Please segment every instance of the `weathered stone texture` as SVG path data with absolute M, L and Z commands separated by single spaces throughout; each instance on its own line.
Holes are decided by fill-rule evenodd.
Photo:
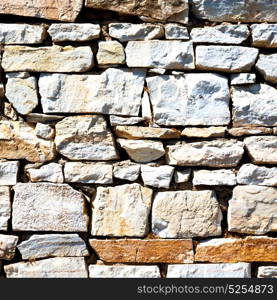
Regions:
M 168 166 L 167 165 L 163 166 L 162 166 L 141 165 L 141 173 L 142 179 L 145 185 L 148 186 L 159 188 L 169 188 L 174 172 L 174 167 Z
M 258 268 L 258 272 L 257 277 L 260 278 L 277 278 L 277 266 L 262 266 Z
M 55 257 L 32 262 L 21 262 L 13 264 L 7 265 L 4 268 L 8 279 L 9 278 L 87 278 L 88 274 L 84 258 L 78 257 Z
M 62 183 L 64 182 L 64 178 L 62 165 L 61 165 L 57 163 L 48 163 L 50 164 L 41 165 L 43 166 L 29 165 L 25 166 L 25 171 L 31 182 L 45 182 Z
M 154 199 L 152 211 L 152 231 L 161 238 L 185 238 L 198 237 L 217 236 L 221 234 L 221 226 L 222 214 L 215 195 L 212 191 L 173 191 L 171 192 L 158 192 Z
M 252 24 L 251 27 L 252 34 L 253 46 L 259 47 L 272 48 L 276 48 L 277 46 L 277 24 Z
M 97 60 L 99 65 L 112 65 L 117 64 L 121 65 L 125 63 L 125 56 L 124 47 L 117 41 L 106 41 L 102 42 L 99 42 L 98 47 Z
M 102 261 L 109 263 L 184 263 L 192 263 L 194 257 L 192 240 L 176 239 L 167 240 L 157 239 L 145 239 L 141 240 L 135 239 L 102 240 L 101 240 L 91 239 L 90 244 L 93 249 Z
M 262 237 L 247 237 L 243 239 L 235 238 L 227 238 L 213 239 L 201 242 L 196 248 L 195 261 L 204 262 L 210 262 L 214 263 L 219 262 L 229 262 L 233 263 L 238 262 L 273 262 L 277 260 L 277 239 L 264 236 Z
M 122 237 L 126 236 L 133 237 L 144 237 L 148 232 L 149 228 L 148 219 L 150 212 L 152 200 L 152 190 L 144 187 L 136 183 L 134 184 L 130 184 L 112 187 L 98 187 L 96 197 L 93 202 L 92 215 L 92 235 L 97 236 L 109 236 Z
M 257 70 L 261 73 L 265 80 L 273 84 L 277 84 L 277 54 L 272 54 L 266 55 L 260 54 L 259 59 L 257 62 L 256 66 Z
M 88 216 L 86 213 L 86 201 L 83 195 L 69 186 L 65 184 L 37 183 L 18 183 L 14 188 L 15 193 L 13 205 L 13 211 L 12 226 L 14 231 L 50 231 L 73 232 L 86 232 L 88 224 Z
M 140 164 L 138 164 L 134 163 L 129 160 L 125 161 L 121 161 L 114 164 L 113 165 L 113 176 L 116 178 L 129 181 L 134 181 L 138 179 L 140 174 L 141 167 Z
M 8 222 L 11 216 L 11 205 L 10 188 L 6 186 L 1 186 L 0 189 L 0 231 L 7 231 L 8 227 Z
M 183 130 L 181 135 L 190 138 L 207 138 L 224 137 L 227 129 L 227 127 L 221 127 L 217 126 L 219 127 L 208 127 L 204 128 L 190 127 L 186 128 Z
M 207 170 L 198 170 L 193 172 L 193 185 L 206 185 L 215 186 L 222 185 L 231 186 L 235 186 L 237 182 L 235 173 L 231 170 L 225 169 L 222 169 L 218 170 L 211 170 L 213 171 Z
M 13 235 L 8 235 L 0 234 L 0 259 L 3 260 L 10 260 L 14 257 L 16 249 L 16 246 L 18 241 L 18 237 Z
M 240 73 L 238 74 L 232 74 L 231 77 L 231 85 L 237 85 L 252 84 L 256 82 L 256 74 L 254 73 Z
M 11 186 L 16 184 L 19 170 L 19 162 L 17 161 L 0 161 L 0 185 L 9 185 Z
M 76 75 L 54 74 L 42 74 L 39 80 L 39 84 L 43 113 L 93 113 L 114 114 L 130 116 L 138 116 L 141 104 L 141 95 L 143 90 L 145 74 L 145 70 L 131 69 L 119 69 L 111 68 L 99 75 Z
M 188 40 L 190 39 L 187 27 L 182 26 L 177 24 L 171 23 L 165 25 L 165 35 L 166 39 L 173 40 Z

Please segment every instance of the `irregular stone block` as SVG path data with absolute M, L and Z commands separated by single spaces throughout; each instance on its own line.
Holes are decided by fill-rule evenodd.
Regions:
M 64 117 L 65 119 L 65 116 L 41 114 L 42 113 L 30 113 L 30 114 L 26 116 L 26 121 L 30 123 L 41 123 L 46 124 L 51 123 L 49 124 L 62 120 Z
M 161 25 L 151 24 L 146 24 L 148 23 L 143 24 L 121 23 L 110 23 L 109 26 L 109 35 L 114 38 L 117 39 L 122 42 L 137 40 L 149 40 L 162 38 L 164 35 L 164 30 L 162 26 Z
M 189 9 L 188 0 L 161 0 L 148 0 L 141 2 L 136 1 L 132 0 L 118 0 L 112 2 L 108 0 L 86 0 L 85 5 L 88 7 L 95 9 L 108 10 L 115 11 L 120 13 L 141 16 L 150 17 L 159 20 L 164 21 L 178 14 L 182 13 L 187 15 Z
M 168 166 L 157 166 L 145 165 L 141 165 L 141 174 L 144 185 L 159 188 L 169 188 L 174 172 L 174 167 Z
M 277 137 L 275 136 L 254 136 L 252 137 L 248 137 L 244 139 L 244 142 L 247 150 L 254 164 L 277 164 Z
M 0 231 L 7 231 L 8 229 L 8 222 L 11 216 L 11 205 L 10 192 L 10 188 L 7 186 L 0 186 Z
M 86 232 L 89 219 L 86 213 L 86 201 L 83 195 L 66 184 L 38 183 L 19 183 L 13 187 L 15 192 L 13 207 L 13 211 L 12 226 L 14 231 L 50 231 L 73 232 Z
M 9 185 L 11 186 L 16 184 L 19 170 L 19 165 L 20 165 L 19 161 L 0 161 L 0 185 Z
M 272 134 L 273 131 L 272 128 L 262 127 L 236 127 L 238 128 L 234 128 L 228 129 L 228 133 L 232 136 L 238 137 L 250 135 L 259 135 L 268 134 Z
M 4 48 L 4 52 L 2 60 L 2 66 L 5 72 L 18 72 L 22 71 L 37 72 L 62 72 L 66 73 L 75 72 L 85 72 L 91 69 L 94 65 L 93 58 L 93 53 L 90 47 L 86 46 L 80 47 L 65 46 L 65 47 L 55 45 L 48 47 L 39 47 L 15 46 L 7 46 Z
M 237 175 L 237 180 L 239 184 L 250 185 L 272 186 L 277 186 L 277 167 L 271 168 L 264 167 L 251 164 L 244 164 L 239 170 L 238 174 Z
M 113 183 L 113 167 L 111 164 L 99 163 L 91 163 L 85 162 L 87 163 L 77 162 L 66 162 L 64 166 L 64 171 L 65 181 L 71 183 L 75 183 L 73 182 L 92 184 L 90 183 L 103 184 L 109 184 Z
M 262 266 L 258 268 L 258 273 L 257 277 L 260 278 L 277 278 L 277 266 Z
M 74 116 L 66 118 L 56 124 L 56 136 L 55 140 L 57 151 L 66 157 L 73 160 L 111 160 L 118 159 L 118 155 L 116 149 L 112 133 L 108 130 L 106 122 L 102 115 L 84 115 L 82 116 Z
M 228 83 L 228 79 L 220 75 L 209 73 L 198 73 L 196 74 L 187 74 L 180 76 L 174 76 L 166 75 L 147 78 L 147 83 L 153 110 L 154 119 L 157 124 L 165 126 L 188 126 L 199 125 L 203 126 L 216 125 L 227 125 L 230 121 L 229 101 L 230 97 Z
M 6 97 L 16 110 L 19 113 L 25 115 L 31 113 L 37 106 L 39 102 L 38 98 L 37 87 L 37 82 L 35 77 L 30 77 L 25 79 L 17 78 L 9 78 L 6 85 Z
M 231 85 L 239 85 L 252 84 L 256 82 L 256 74 L 254 73 L 241 73 L 237 74 L 231 74 Z
M 125 49 L 126 55 L 126 62 L 128 67 L 134 67 L 157 68 L 171 69 L 186 70 L 191 70 L 195 68 L 194 61 L 194 55 L 193 46 L 192 42 L 174 41 L 160 41 L 157 40 L 153 41 L 130 41 Z
M 107 240 L 100 240 L 92 239 L 88 241 L 93 249 L 102 261 L 109 263 L 184 263 L 192 263 L 194 257 L 192 240 L 188 239 L 187 240 L 181 239 L 164 240 L 160 239 L 129 239 Z
M 277 231 L 277 208 L 276 206 L 277 192 L 276 188 L 248 185 L 250 186 L 238 186 L 233 189 L 233 198 L 229 201 L 228 218 L 228 230 L 232 232 L 236 232 L 248 234 L 256 234 L 260 235 L 269 232 Z
M 247 263 L 226 263 L 224 264 L 200 264 L 168 265 L 167 278 L 251 278 L 251 264 Z
M 176 170 L 174 174 L 174 177 L 175 183 L 179 184 L 180 183 L 184 183 L 189 181 L 191 174 L 191 169 L 185 169 L 183 170 Z
M 199 243 L 196 248 L 195 261 L 216 263 L 219 262 L 227 263 L 246 262 L 275 262 L 277 258 L 277 239 L 265 236 L 261 237 L 250 237 L 250 236 L 243 239 L 237 238 L 228 238 L 212 239 L 205 241 Z
M 31 125 L 26 123 L 22 121 L 0 121 L 0 158 L 13 159 L 25 159 L 32 162 L 42 162 L 52 160 L 56 155 L 53 141 L 48 141 L 37 137 L 34 129 Z
M 40 25 L 18 24 L 14 24 L 0 23 L 0 44 L 37 44 L 42 43 L 46 36 L 46 28 L 44 24 Z M 0 5 L 0 14 L 1 12 L 1 3 Z
M 117 41 L 103 41 L 98 43 L 98 47 L 97 60 L 99 65 L 124 64 L 125 62 L 125 54 L 124 47 Z
M 141 266 L 123 265 L 110 266 L 108 265 L 90 265 L 89 268 L 89 277 L 92 278 L 161 278 L 160 271 L 158 267 L 159 266 L 145 266 L 139 265 Z
M 99 38 L 101 30 L 100 25 L 96 24 L 84 23 L 76 24 L 72 23 L 68 24 L 63 24 L 57 23 L 59 24 L 51 24 L 48 30 L 48 32 L 51 37 L 53 42 L 63 42 L 68 41 L 81 42 L 88 41 Z
M 196 68 L 200 70 L 210 70 L 224 72 L 235 72 L 250 71 L 252 67 L 255 63 L 259 53 L 259 50 L 254 48 L 238 46 L 196 46 Z
M 20 243 L 17 247 L 21 254 L 23 259 L 34 259 L 52 257 L 71 257 L 88 256 L 89 254 L 84 241 L 80 238 L 78 234 L 43 234 L 39 235 L 35 234 L 36 235 L 32 235 L 27 239 Z
M 152 111 L 152 109 L 148 92 L 145 91 L 143 94 L 142 101 L 141 114 L 144 120 L 149 122 L 149 124 L 151 124 L 153 120 Z
M 219 170 L 198 170 L 193 172 L 193 185 L 198 185 L 223 186 L 234 186 L 237 184 L 236 175 L 232 170 L 225 169 L 221 169 Z
M 275 1 L 269 0 L 258 1 L 254 0 L 235 0 L 231 1 L 211 0 L 192 0 L 191 3 L 193 12 L 196 17 L 210 20 L 216 22 L 277 22 L 277 4 Z
M 5 260 L 11 260 L 14 256 L 15 255 L 16 247 L 18 241 L 18 237 L 13 235 L 6 235 L 0 234 L 0 259 Z
M 54 138 L 55 134 L 55 130 L 50 126 L 46 124 L 41 123 L 37 123 L 36 125 L 35 132 L 37 136 L 44 139 L 49 140 L 53 138 Z
M 25 171 L 31 182 L 45 182 L 62 183 L 64 182 L 64 178 L 62 165 L 61 165 L 57 163 L 51 163 L 40 166 L 30 165 L 25 167 Z
M 268 48 L 276 48 L 277 46 L 277 24 L 253 24 L 252 26 L 251 24 L 252 38 L 252 45 L 257 47 Z
M 152 200 L 152 190 L 144 187 L 136 183 L 124 185 L 104 188 L 105 187 L 98 187 L 96 197 L 93 202 L 92 225 L 92 235 L 97 236 L 117 236 L 144 237 L 148 232 L 149 228 L 148 219 L 150 212 Z
M 144 118 L 140 117 L 124 117 L 112 115 L 110 115 L 110 122 L 111 126 L 126 125 L 134 125 L 144 121 Z
M 195 142 L 191 143 L 180 142 L 166 147 L 167 152 L 166 155 L 167 163 L 171 165 L 186 166 L 204 166 L 220 168 L 223 167 L 233 167 L 237 166 L 242 157 L 244 152 L 243 143 L 239 141 L 234 140 L 220 139 L 216 139 L 212 141 Z
M 166 24 L 165 27 L 165 35 L 166 39 L 172 40 L 170 39 L 177 40 L 188 40 L 190 39 L 187 27 L 182 26 L 177 24 L 172 23 L 170 24 Z
M 171 139 L 180 138 L 181 134 L 179 130 L 167 128 L 144 127 L 135 126 L 117 126 L 115 129 L 115 133 L 118 137 L 130 139 L 146 139 L 150 138 L 167 139 Z
M 99 75 L 77 75 L 55 74 L 41 74 L 39 81 L 39 86 L 40 90 L 42 107 L 44 113 L 90 113 L 115 114 L 129 116 L 138 116 L 140 110 L 143 87 L 144 87 L 144 79 L 146 74 L 145 70 L 131 69 L 119 69 L 111 68 Z
M 257 70 L 261 73 L 265 80 L 273 84 L 277 84 L 277 54 L 272 54 L 266 55 L 260 54 L 259 59 L 256 64 L 256 66 Z
M 118 144 L 119 142 L 120 147 L 124 149 L 132 160 L 139 163 L 145 163 L 149 162 L 154 161 L 164 156 L 165 152 L 162 142 L 158 141 L 144 140 L 133 140 L 121 139 L 117 139 Z
M 140 174 L 140 170 L 141 168 L 140 164 L 138 164 L 134 163 L 129 160 L 125 161 L 121 161 L 114 164 L 113 165 L 113 176 L 116 178 L 129 181 L 133 181 L 137 180 Z
M 206 26 L 202 28 L 192 28 L 190 35 L 194 43 L 199 43 L 220 44 L 240 44 L 246 40 L 250 34 L 249 30 L 247 25 L 229 25 L 231 24 L 226 25 L 209 26 Z
M 183 130 L 181 135 L 184 136 L 191 138 L 207 138 L 220 137 L 224 137 L 227 129 L 227 127 L 214 127 L 200 128 L 194 127 L 196 128 L 191 127 L 190 128 L 186 128 Z
M 7 278 L 87 278 L 88 274 L 84 258 L 80 257 L 55 257 L 32 262 L 21 262 L 13 264 L 7 265 L 4 268 Z
M 152 211 L 152 232 L 162 238 L 187 238 L 198 237 L 217 236 L 221 234 L 221 226 L 222 214 L 214 192 L 206 190 L 208 191 L 190 191 L 158 192 L 154 199 Z

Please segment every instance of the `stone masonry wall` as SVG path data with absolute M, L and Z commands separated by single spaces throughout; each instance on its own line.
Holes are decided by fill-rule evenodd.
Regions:
M 277 277 L 277 7 L 277 2 L 270 0 L 166 0 L 100 0 L 2 0 L 0 4 L 0 29 L 1 69 L 0 92 L 1 105 L 0 126 L 0 278 L 55 277 Z

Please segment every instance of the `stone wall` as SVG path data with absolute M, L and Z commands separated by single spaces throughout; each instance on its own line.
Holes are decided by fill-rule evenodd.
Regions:
M 0 84 L 1 111 L 0 124 L 0 277 L 277 277 L 277 66 L 277 1 L 238 0 L 234 1 L 202 0 L 138 1 L 58 0 L 2 0 L 0 4 L 1 79 Z

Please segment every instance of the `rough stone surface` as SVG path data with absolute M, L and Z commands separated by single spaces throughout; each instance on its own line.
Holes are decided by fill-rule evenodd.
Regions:
M 259 166 L 258 166 L 251 164 L 245 164 L 240 168 L 238 173 L 237 175 L 237 179 L 239 184 L 248 185 L 252 185 L 271 186 L 277 186 L 277 167 L 270 168 Z
M 251 278 L 251 264 L 247 263 L 238 263 L 234 264 L 228 263 L 226 264 L 195 264 L 191 265 L 187 264 L 183 265 L 168 265 L 167 278 Z
M 211 170 L 213 171 L 207 170 L 198 170 L 193 172 L 193 185 L 206 185 L 215 186 L 220 185 L 231 186 L 235 186 L 237 183 L 236 177 L 235 173 L 231 170 L 225 169 L 221 169 L 219 170 Z
M 144 237 L 149 231 L 148 219 L 150 212 L 152 200 L 152 190 L 135 183 L 112 187 L 98 187 L 96 197 L 93 202 L 92 225 L 92 235 L 97 236 L 117 236 Z
M 271 134 L 272 134 L 273 131 L 272 128 L 264 127 L 233 127 L 235 128 L 228 129 L 228 133 L 232 136 L 236 137 L 256 135 Z
M 111 164 L 99 163 L 67 162 L 64 167 L 65 182 L 74 183 L 74 182 L 92 184 L 90 183 L 103 184 L 109 184 L 113 183 L 113 168 Z
M 55 131 L 54 130 L 50 125 L 41 123 L 37 123 L 36 125 L 35 132 L 38 137 L 48 140 L 53 139 L 55 135 Z
M 215 127 L 199 128 L 189 127 L 191 128 L 186 128 L 183 130 L 181 135 L 190 138 L 205 138 L 224 137 L 225 135 L 225 133 L 227 129 L 227 127 Z
M 210 20 L 216 22 L 277 22 L 277 5 L 275 1 L 269 0 L 258 1 L 254 0 L 238 0 L 228 1 L 216 0 L 191 0 L 192 7 L 192 11 L 197 17 Z
M 54 145 L 53 141 L 48 141 L 37 137 L 34 129 L 31 125 L 26 123 L 22 121 L 0 121 L 0 158 L 13 159 L 25 159 L 32 162 L 42 162 L 51 160 L 56 156 L 55 152 Z
M 209 73 L 199 73 L 195 74 L 188 74 L 181 76 L 173 76 L 167 75 L 151 77 L 147 79 L 147 83 L 150 93 L 150 98 L 153 108 L 154 119 L 157 124 L 167 126 L 178 125 L 183 126 L 192 125 L 224 125 L 230 122 L 229 102 L 230 98 L 227 78 L 220 75 Z
M 10 188 L 6 186 L 1 186 L 0 189 L 0 231 L 7 231 L 8 229 L 8 222 L 11 216 L 11 205 L 10 192 Z
M 249 126 L 255 126 L 259 125 L 266 126 L 277 126 L 277 89 L 268 85 L 264 84 L 255 84 L 255 85 L 236 87 L 232 87 L 233 113 L 233 118 L 234 126 L 238 127 Z
M 195 261 L 204 262 L 210 262 L 214 263 L 219 262 L 227 263 L 246 262 L 272 262 L 276 261 L 277 257 L 277 239 L 265 236 L 261 237 L 251 237 L 249 236 L 244 239 L 234 238 L 227 238 L 213 239 L 201 242 L 196 248 Z
M 18 237 L 13 235 L 8 235 L 0 234 L 0 259 L 5 260 L 10 260 L 14 257 L 17 243 L 18 241 Z
M 142 179 L 145 185 L 157 188 L 169 188 L 174 172 L 174 167 L 168 166 L 157 166 L 145 165 L 141 165 L 141 173 Z
M 42 98 L 41 100 L 44 113 L 57 113 L 61 112 L 66 113 L 93 113 L 114 114 L 130 116 L 138 116 L 141 104 L 141 100 L 144 83 L 144 79 L 146 74 L 144 70 L 132 69 L 131 70 L 110 68 L 100 75 L 76 75 L 54 74 L 41 74 L 39 81 L 40 93 Z M 67 97 L 70 93 L 70 98 Z
M 40 183 L 19 183 L 13 187 L 15 192 L 13 207 L 13 211 L 12 226 L 14 231 L 49 231 L 72 232 L 86 232 L 88 224 L 88 216 L 86 213 L 86 205 L 84 196 L 79 192 L 75 190 L 68 185 L 64 184 Z
M 139 178 L 141 166 L 138 164 L 134 163 L 129 160 L 125 161 L 123 161 L 113 164 L 113 176 L 116 178 L 129 181 L 135 181 Z
M 125 62 L 125 56 L 124 47 L 117 41 L 105 41 L 103 42 L 99 42 L 98 47 L 97 60 L 99 65 L 120 64 L 124 64 Z
M 18 72 L 22 71 L 39 72 L 63 72 L 67 73 L 72 72 L 84 72 L 90 70 L 93 66 L 93 54 L 91 48 L 87 46 L 77 47 L 67 46 L 63 47 L 55 45 L 48 47 L 37 47 L 39 48 L 23 46 L 6 46 L 5 49 L 2 61 L 2 67 L 7 72 Z
M 16 184 L 19 170 L 19 165 L 20 165 L 18 161 L 0 161 L 0 185 L 9 185 L 11 186 Z
M 194 63 L 194 55 L 193 46 L 192 42 L 172 41 L 159 41 L 157 40 L 153 41 L 129 41 L 125 50 L 126 54 L 126 62 L 128 67 L 135 67 L 158 68 L 170 69 L 187 70 L 191 70 L 195 68 Z
M 117 139 L 118 144 L 119 142 L 120 147 L 124 149 L 128 154 L 130 158 L 136 162 L 141 163 L 145 163 L 149 162 L 154 161 L 164 156 L 165 152 L 162 142 L 158 141 L 144 140 L 133 140 L 121 139 Z
M 31 165 L 27 167 L 25 167 L 26 173 L 29 178 L 31 182 L 48 182 L 59 183 L 63 183 L 64 181 L 63 169 L 61 165 L 57 163 L 50 163 L 40 166 L 40 165 L 36 167 L 35 165 Z
M 130 125 L 135 125 L 143 121 L 144 119 L 141 117 L 124 117 L 120 116 L 110 115 L 110 122 L 111 126 Z
M 141 266 L 123 265 L 110 266 L 108 265 L 90 265 L 89 268 L 89 277 L 92 278 L 161 278 L 160 271 L 158 267 L 159 266 L 147 266 L 139 265 Z
M 174 174 L 174 179 L 175 183 L 179 184 L 180 183 L 184 183 L 189 181 L 191 174 L 191 169 L 185 169 L 183 170 L 176 170 Z
M 37 87 L 37 83 L 35 77 L 30 77 L 25 79 L 17 78 L 9 78 L 6 85 L 6 97 L 14 107 L 18 113 L 25 115 L 31 113 L 37 106 L 39 101 L 38 98 Z
M 87 270 L 84 258 L 78 257 L 55 257 L 32 262 L 21 262 L 13 264 L 7 265 L 4 268 L 8 279 L 9 278 L 87 278 L 88 276 Z
M 260 278 L 277 278 L 277 266 L 262 266 L 258 268 L 258 273 L 257 277 Z
M 251 26 L 253 46 L 267 48 L 276 48 L 277 46 L 277 24 L 253 24 Z
M 211 27 L 207 26 L 202 28 L 193 28 L 190 34 L 192 39 L 194 43 L 198 43 L 221 44 L 240 44 L 246 40 L 250 34 L 249 30 L 247 25 L 233 25 L 227 24 L 229 25 L 219 25 Z
M 53 24 L 49 27 L 48 32 L 51 37 L 53 42 L 63 42 L 68 41 L 81 42 L 88 41 L 99 38 L 101 30 L 100 25 L 85 23 L 77 24 L 71 23 L 69 24 Z
M 100 240 L 92 239 L 89 241 L 92 248 L 96 253 L 100 259 L 108 263 L 192 263 L 194 257 L 192 240 L 176 239 L 167 240 L 157 239 L 129 239 L 107 240 Z
M 165 25 L 165 35 L 166 39 L 173 40 L 190 40 L 189 35 L 187 27 L 182 26 L 177 24 L 171 23 Z
M 109 35 L 114 38 L 117 39 L 122 42 L 137 40 L 149 40 L 161 38 L 164 36 L 164 30 L 162 26 L 161 25 L 149 24 L 142 24 L 122 23 L 113 23 L 109 24 Z
M 224 72 L 235 72 L 250 71 L 251 67 L 255 64 L 259 51 L 258 49 L 248 47 L 236 46 L 196 46 L 196 68 L 202 70 L 210 70 Z
M 109 10 L 114 11 L 125 14 L 135 15 L 149 17 L 155 19 L 164 21 L 181 13 L 185 14 L 185 18 L 187 18 L 188 9 L 189 9 L 187 0 L 164 0 L 160 1 L 156 0 L 148 0 L 141 2 L 140 1 L 128 0 L 123 1 L 121 0 L 113 1 L 105 0 L 101 1 L 97 0 L 86 0 L 86 6 L 96 9 Z
M 272 54 L 266 55 L 260 54 L 259 59 L 256 65 L 257 70 L 261 73 L 265 80 L 273 84 L 277 84 L 277 54 Z
M 20 243 L 17 247 L 21 254 L 23 259 L 32 259 L 52 257 L 63 257 L 88 256 L 89 254 L 84 241 L 76 234 L 48 234 L 38 235 L 36 234 L 31 236 L 26 240 Z
M 240 73 L 238 74 L 232 74 L 231 77 L 231 85 L 237 85 L 252 84 L 256 82 L 256 74 L 254 73 Z
M 46 36 L 46 29 L 44 25 L 40 25 L 18 24 L 10 24 L 0 23 L 0 44 L 35 44 L 42 43 Z M 1 3 L 0 5 L 0 14 L 1 12 Z
M 180 138 L 181 134 L 181 132 L 175 129 L 167 128 L 144 127 L 132 126 L 117 126 L 115 129 L 115 133 L 118 137 L 130 139 L 143 139 L 150 138 L 169 139 L 173 139 Z
M 277 136 L 254 136 L 252 137 L 248 137 L 244 139 L 244 142 L 247 150 L 254 164 L 277 164 Z
M 172 192 L 158 192 L 154 199 L 152 211 L 152 231 L 161 238 L 185 238 L 198 237 L 217 236 L 221 234 L 221 226 L 222 214 L 215 195 L 212 191 L 174 191 Z
M 112 133 L 108 130 L 106 122 L 103 116 L 95 115 L 84 115 L 82 116 L 78 116 L 68 117 L 57 123 L 56 128 L 56 137 L 55 141 L 58 152 L 70 159 L 77 160 L 110 160 L 117 159 L 118 155 L 116 151 Z
M 174 145 L 168 145 L 166 149 L 168 154 L 166 156 L 168 164 L 172 165 L 185 166 L 205 166 L 218 168 L 223 167 L 233 167 L 237 165 L 241 159 L 244 152 L 243 143 L 239 141 L 234 140 L 220 139 L 216 139 L 212 141 L 195 142 L 191 143 L 179 142 Z
M 238 186 L 233 189 L 233 198 L 229 201 L 228 216 L 228 231 L 235 232 L 260 235 L 268 232 L 277 231 L 277 209 L 276 205 L 277 195 L 277 189 L 275 188 L 251 185 L 249 186 Z

